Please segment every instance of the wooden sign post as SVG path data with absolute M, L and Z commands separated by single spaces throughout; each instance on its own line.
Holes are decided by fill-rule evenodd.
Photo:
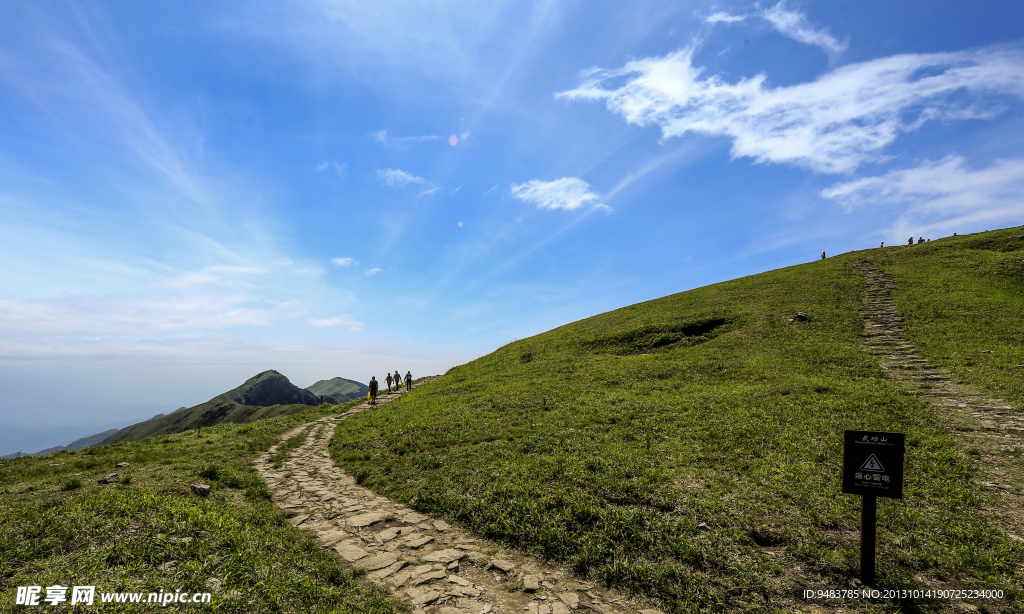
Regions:
M 903 461 L 905 445 L 905 433 L 846 430 L 844 436 L 844 454 L 842 474 L 842 493 L 862 495 L 861 532 L 861 582 L 865 585 L 873 585 L 875 580 L 875 555 L 877 496 L 902 499 L 903 479 Z

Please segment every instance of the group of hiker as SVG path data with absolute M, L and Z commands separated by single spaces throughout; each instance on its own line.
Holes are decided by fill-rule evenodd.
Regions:
M 916 244 L 921 244 L 929 240 L 924 239 L 923 237 L 919 237 Z M 914 245 L 915 243 L 914 238 L 911 236 L 908 241 L 908 245 Z M 826 252 L 822 251 L 820 255 L 821 259 L 826 259 Z M 884 248 L 886 243 L 882 242 L 880 247 Z M 952 234 L 954 237 L 958 236 L 957 233 Z
M 392 384 L 394 384 L 396 392 L 401 386 L 403 379 L 399 374 L 399 370 L 395 370 L 393 377 L 390 372 L 385 379 L 389 395 L 392 391 Z M 375 403 L 379 388 L 379 384 L 374 375 L 372 376 L 368 386 L 370 402 Z M 406 391 L 411 390 L 412 381 L 411 371 L 407 371 L 404 380 Z

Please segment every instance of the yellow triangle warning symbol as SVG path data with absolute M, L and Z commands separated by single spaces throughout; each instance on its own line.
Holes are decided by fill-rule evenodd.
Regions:
M 863 471 L 868 471 L 881 472 L 885 470 L 875 455 L 871 454 L 865 462 L 860 468 Z

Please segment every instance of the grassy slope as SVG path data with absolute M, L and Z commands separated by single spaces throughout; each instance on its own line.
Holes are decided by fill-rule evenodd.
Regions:
M 111 444 L 128 441 L 138 441 L 146 438 L 183 432 L 222 423 L 242 424 L 273 417 L 287 415 L 306 410 L 311 406 L 302 404 L 262 406 L 243 405 L 231 402 L 210 401 L 196 406 L 185 411 L 173 413 L 155 420 L 151 420 L 127 427 L 107 439 L 104 443 Z
M 921 573 L 955 586 L 1005 589 L 1008 597 L 992 611 L 1020 611 L 1024 548 L 979 514 L 985 495 L 971 487 L 971 461 L 925 405 L 897 390 L 862 346 L 859 309 L 862 278 L 846 264 L 882 250 L 870 250 L 701 288 L 596 316 L 504 347 L 375 412 L 365 412 L 339 425 L 332 443 L 334 457 L 364 484 L 421 510 L 453 518 L 473 530 L 571 564 L 580 572 L 658 598 L 675 611 L 785 607 L 792 593 L 790 570 L 808 569 L 832 578 L 832 587 L 842 588 L 858 568 L 859 497 L 839 494 L 842 431 L 853 428 L 907 432 L 905 500 L 879 502 L 879 575 L 887 587 L 919 587 Z M 683 336 L 687 328 L 719 318 L 728 322 L 703 339 Z M 1005 313 L 1022 295 L 1018 290 L 983 295 Z M 902 264 L 892 261 L 902 287 L 911 292 L 910 277 L 931 275 L 930 269 L 897 270 Z M 961 272 L 982 289 L 994 283 L 971 267 Z M 969 312 L 982 306 L 965 291 L 961 309 Z M 796 310 L 810 312 L 810 322 L 787 322 Z M 920 599 L 915 606 L 933 610 L 939 604 Z M 1001 338 L 1005 331 L 995 326 L 984 333 Z
M 931 242 L 908 249 L 876 250 L 875 266 L 893 275 L 898 285 L 894 298 L 900 311 L 906 315 L 907 334 L 923 354 L 936 363 L 947 366 L 955 379 L 1009 401 L 1019 410 L 1024 407 L 1024 263 L 1024 226 Z
M 368 391 L 368 387 L 364 384 L 338 377 L 327 380 L 321 380 L 305 389 L 318 396 L 326 396 L 333 397 L 338 400 L 343 399 L 354 399 L 364 397 Z
M 253 456 L 273 443 L 280 432 L 339 408 L 306 408 L 304 412 L 241 426 L 224 424 L 194 432 L 116 445 L 103 445 L 78 452 L 64 451 L 45 457 L 13 460 L 0 463 L 0 611 L 21 611 L 23 607 L 14 605 L 15 588 L 24 585 L 97 585 L 97 592 L 180 590 L 205 593 L 207 577 L 222 579 L 225 591 L 194 611 L 213 612 L 397 612 L 382 592 L 365 589 L 340 563 L 286 522 L 287 515 L 268 503 L 269 491 L 249 465 Z M 110 472 L 123 460 L 132 464 L 120 474 L 131 478 L 128 484 L 98 486 L 95 478 Z M 204 500 L 190 493 L 188 485 L 196 480 L 213 485 L 214 493 Z M 117 611 L 143 611 L 146 607 L 121 605 L 107 607 Z M 173 570 L 161 571 L 156 567 L 170 561 L 177 564 Z M 225 596 L 231 590 L 241 593 L 235 599 Z M 190 542 L 175 541 L 184 537 L 193 538 Z

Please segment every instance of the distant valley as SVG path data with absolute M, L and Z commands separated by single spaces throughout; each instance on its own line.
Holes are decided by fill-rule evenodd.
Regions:
M 339 377 L 319 381 L 306 388 L 298 388 L 285 376 L 273 369 L 255 375 L 239 386 L 191 408 L 181 407 L 166 414 L 158 414 L 147 420 L 119 429 L 111 429 L 78 439 L 67 445 L 50 447 L 30 455 L 43 455 L 64 449 L 77 450 L 102 443 L 115 443 L 180 432 L 226 422 L 239 423 L 291 413 L 323 403 L 338 404 L 366 395 L 369 389 L 366 384 Z M 15 452 L 0 457 L 5 459 L 28 455 Z

